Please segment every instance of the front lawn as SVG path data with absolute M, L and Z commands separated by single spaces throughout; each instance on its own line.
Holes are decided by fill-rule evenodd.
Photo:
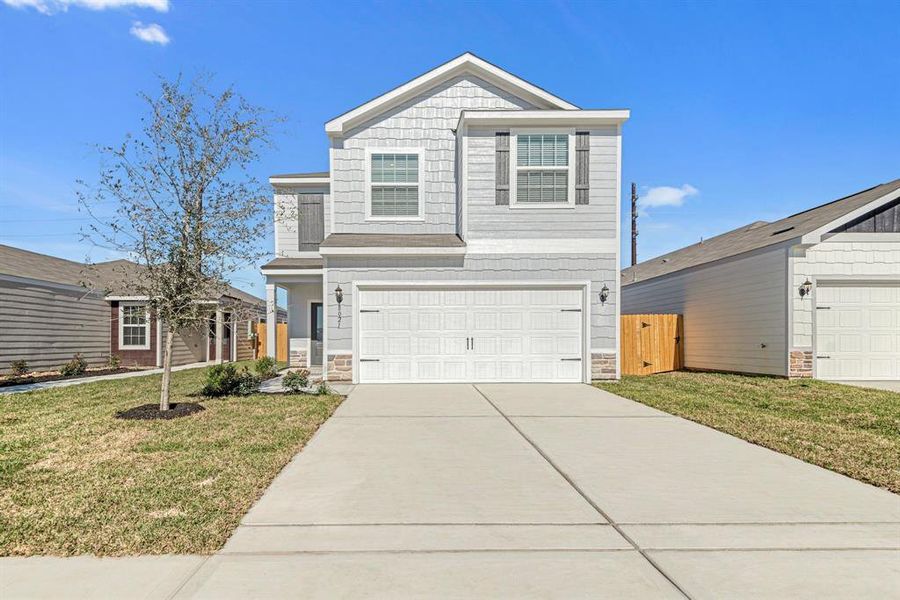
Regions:
M 869 483 L 900 493 L 900 393 L 859 388 L 813 380 L 793 380 L 714 373 L 677 372 L 642 377 L 625 375 L 621 382 L 597 383 L 597 387 L 659 409 L 703 424 L 760 445 Z
M 205 368 L 174 372 L 172 402 L 201 402 L 206 410 L 195 415 L 167 421 L 129 421 L 113 418 L 117 411 L 158 400 L 159 375 L 85 384 L 0 397 L 0 555 L 72 555 L 86 553 L 102 555 L 181 553 L 211 553 L 220 548 L 242 517 L 288 460 L 303 446 L 340 403 L 340 396 L 288 396 L 261 394 L 208 400 L 192 396 L 201 388 Z

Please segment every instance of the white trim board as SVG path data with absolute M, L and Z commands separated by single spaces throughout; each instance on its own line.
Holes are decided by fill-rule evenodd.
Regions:
M 462 246 L 456 247 L 329 247 L 320 249 L 320 253 L 324 256 L 365 256 L 398 255 L 427 256 L 434 255 L 462 255 L 466 253 L 466 247 Z
M 577 111 L 578 107 L 492 64 L 468 52 L 467 52 L 453 59 L 329 121 L 325 125 L 325 132 L 330 135 L 337 135 L 406 100 L 444 81 L 465 73 L 469 73 L 524 99 L 551 108 Z
M 616 255 L 618 246 L 616 240 L 607 238 L 537 238 L 533 239 L 521 238 L 514 239 L 470 239 L 467 243 L 466 249 L 468 254 L 552 254 L 556 253 L 573 254 L 607 254 Z

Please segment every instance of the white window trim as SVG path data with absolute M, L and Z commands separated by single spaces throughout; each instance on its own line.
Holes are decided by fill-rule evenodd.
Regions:
M 366 220 L 382 222 L 424 222 L 423 205 L 422 182 L 424 173 L 422 156 L 424 148 L 419 147 L 372 147 L 365 150 L 365 190 Z M 373 154 L 413 154 L 417 156 L 419 168 L 418 173 L 418 181 L 414 184 L 409 183 L 399 184 L 375 184 L 389 187 L 399 185 L 410 188 L 413 184 L 418 190 L 418 214 L 414 216 L 372 216 L 372 193 L 371 166 Z
M 145 350 L 150 349 L 150 315 L 148 306 L 141 302 L 120 302 L 118 308 L 118 346 L 120 350 Z M 124 344 L 124 335 L 123 308 L 126 306 L 135 306 L 144 307 L 145 313 L 145 328 L 146 332 L 145 339 L 145 343 L 140 345 L 128 345 Z
M 510 129 L 509 152 L 509 190 L 510 202 L 509 207 L 513 209 L 526 209 L 530 210 L 541 209 L 571 209 L 575 207 L 575 128 L 527 128 L 527 129 Z M 566 169 L 568 175 L 567 182 L 567 201 L 563 203 L 519 203 L 517 197 L 517 185 L 519 169 L 536 171 L 557 170 L 564 170 L 558 167 L 519 167 L 517 163 L 517 139 L 519 134 L 523 135 L 534 134 L 566 134 L 568 138 L 568 165 Z

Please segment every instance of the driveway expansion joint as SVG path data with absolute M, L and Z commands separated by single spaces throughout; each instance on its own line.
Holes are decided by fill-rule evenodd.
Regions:
M 663 577 L 684 597 L 692 600 L 691 596 L 654 560 L 627 534 L 620 528 L 618 524 L 577 485 L 571 477 L 567 474 L 530 438 L 519 428 L 511 418 L 501 411 L 497 405 L 482 391 L 478 385 L 471 386 L 501 415 L 505 418 L 510 425 L 579 495 L 614 528 L 617 533 L 624 539 Z

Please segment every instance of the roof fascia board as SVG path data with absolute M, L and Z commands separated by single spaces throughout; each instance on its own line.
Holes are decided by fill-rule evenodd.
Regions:
M 482 125 L 501 124 L 506 126 L 523 125 L 537 126 L 544 125 L 563 125 L 578 126 L 622 124 L 630 118 L 630 109 L 613 109 L 611 110 L 535 111 L 463 111 L 460 116 L 458 128 L 465 124 L 475 126 Z
M 823 237 L 837 227 L 842 225 L 877 209 L 881 206 L 900 197 L 900 188 L 878 198 L 857 209 L 847 213 L 836 219 L 802 236 L 802 244 L 816 244 L 823 241 Z
M 370 118 L 375 114 L 416 95 L 423 89 L 437 84 L 443 79 L 448 79 L 459 73 L 467 71 L 527 100 L 534 101 L 565 110 L 577 110 L 578 107 L 494 65 L 469 53 L 466 53 L 400 86 L 325 123 L 325 132 L 330 135 L 338 135 Z
M 301 186 L 305 185 L 314 186 L 326 186 L 330 184 L 330 178 L 288 177 L 269 177 L 269 183 L 274 186 L 281 185 Z

